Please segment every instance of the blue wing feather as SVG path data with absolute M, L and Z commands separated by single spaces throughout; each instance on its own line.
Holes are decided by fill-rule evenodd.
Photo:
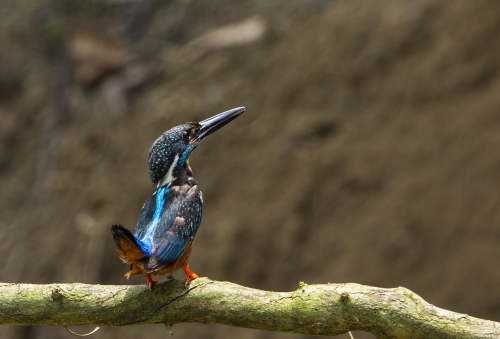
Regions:
M 183 240 L 179 241 L 175 235 L 170 236 L 161 243 L 157 250 L 156 255 L 158 262 L 174 262 L 178 260 L 182 255 L 185 249 L 186 245 Z M 173 234 L 168 234 L 171 235 Z

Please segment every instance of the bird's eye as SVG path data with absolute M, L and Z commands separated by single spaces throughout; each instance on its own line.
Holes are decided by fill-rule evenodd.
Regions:
M 182 136 L 184 139 L 188 139 L 189 137 L 189 133 L 188 131 L 184 131 L 182 132 Z

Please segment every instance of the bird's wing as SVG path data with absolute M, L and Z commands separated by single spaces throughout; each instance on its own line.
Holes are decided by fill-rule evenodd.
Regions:
M 184 231 L 185 225 L 185 220 L 180 217 L 176 217 L 174 222 L 171 228 L 167 232 L 163 234 L 159 237 L 155 238 L 155 247 L 156 251 L 155 254 L 158 262 L 163 263 L 169 263 L 177 261 L 183 254 L 187 244 L 192 240 L 188 233 Z
M 188 243 L 194 240 L 197 230 L 201 222 L 202 208 L 202 203 L 201 192 L 196 184 L 186 192 L 181 192 L 164 211 L 162 219 L 155 232 L 153 241 L 155 250 L 154 254 L 158 267 L 164 267 L 171 263 L 176 262 L 183 254 Z

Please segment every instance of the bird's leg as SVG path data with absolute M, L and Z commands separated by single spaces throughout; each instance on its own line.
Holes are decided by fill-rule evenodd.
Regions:
M 186 280 L 185 285 L 186 289 L 188 285 L 192 280 L 199 278 L 199 277 L 196 273 L 192 272 L 189 268 L 189 266 L 186 266 L 184 269 L 185 274 L 189 277 Z
M 148 274 L 147 277 L 147 282 L 148 288 L 152 291 L 154 285 L 160 281 L 158 280 L 156 280 L 152 279 L 151 274 Z

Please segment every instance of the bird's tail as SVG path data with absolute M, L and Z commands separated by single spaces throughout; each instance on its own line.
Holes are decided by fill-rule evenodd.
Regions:
M 140 247 L 136 238 L 131 231 L 119 224 L 111 226 L 111 232 L 119 254 L 120 258 L 123 262 L 131 265 L 131 271 L 126 274 L 127 278 L 131 275 L 136 274 L 142 274 L 143 268 L 141 262 L 144 260 L 145 256 Z
M 131 231 L 119 224 L 115 224 L 117 225 L 112 225 L 111 230 L 112 236 L 113 234 L 113 239 L 115 243 L 118 248 L 121 248 L 123 244 L 121 240 L 125 240 L 132 245 L 138 248 L 139 248 L 139 246 L 135 237 Z

